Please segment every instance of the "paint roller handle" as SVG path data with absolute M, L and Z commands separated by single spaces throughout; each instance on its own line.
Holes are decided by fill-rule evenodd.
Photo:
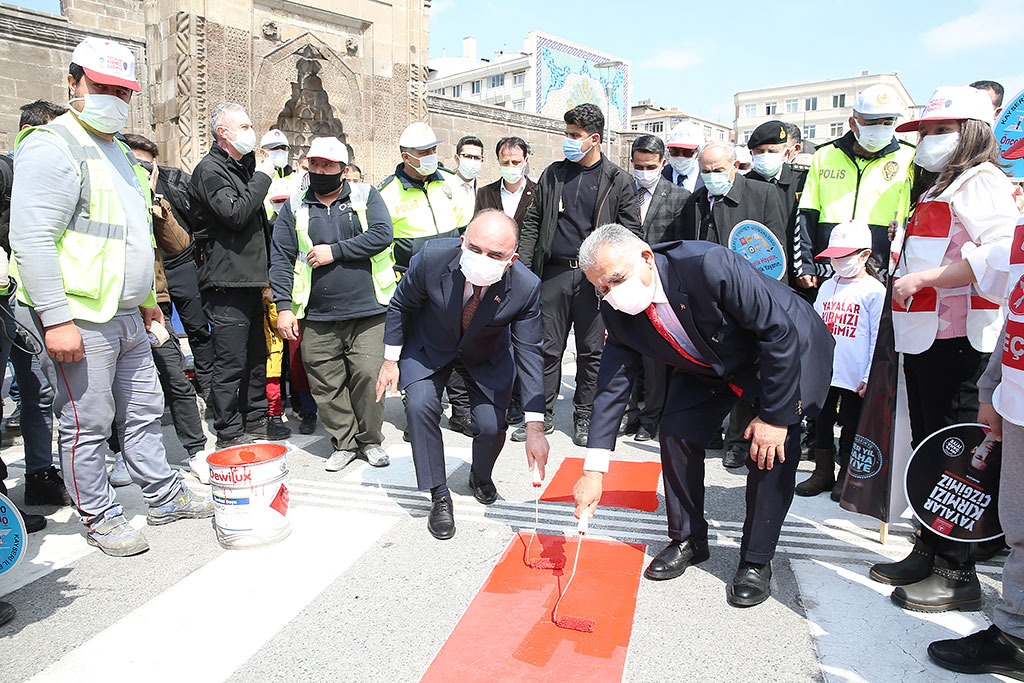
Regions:
M 585 535 L 588 531 L 589 522 L 590 514 L 585 513 L 578 519 L 577 529 L 577 533 L 581 536 Z
M 543 482 L 539 469 L 539 467 L 535 467 L 532 471 L 532 485 L 538 488 L 542 486 Z

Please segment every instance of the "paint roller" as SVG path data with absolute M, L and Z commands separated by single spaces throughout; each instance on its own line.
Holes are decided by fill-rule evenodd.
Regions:
M 524 552 L 524 562 L 529 568 L 551 570 L 564 568 L 565 564 L 564 558 L 530 558 L 530 552 L 532 544 L 537 535 L 539 524 L 539 500 L 541 493 L 542 481 L 538 467 L 533 470 L 533 480 L 532 484 L 535 490 L 535 526 L 529 542 Z
M 561 602 L 568 590 L 575 576 L 578 566 L 580 551 L 583 544 L 583 539 L 588 529 L 589 514 L 585 512 L 578 521 L 577 530 L 578 537 L 573 569 L 571 575 L 554 606 L 552 614 L 552 619 L 556 626 L 565 629 L 586 632 L 593 632 L 595 620 L 577 616 L 558 616 L 558 609 Z

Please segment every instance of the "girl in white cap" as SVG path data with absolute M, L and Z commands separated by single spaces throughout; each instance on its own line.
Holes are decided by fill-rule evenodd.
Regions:
M 1000 166 L 1000 149 L 991 129 L 992 107 L 988 93 L 966 86 L 942 86 L 935 91 L 921 118 L 899 125 L 897 132 L 919 131 L 910 199 L 914 206 L 907 228 L 892 299 L 896 349 L 903 353 L 912 438 L 915 446 L 934 432 L 952 424 L 976 421 L 978 410 L 977 380 L 999 336 L 1008 278 L 1008 256 L 1013 229 L 1019 215 L 1013 197 L 1015 190 Z M 949 540 L 924 527 L 917 532 L 913 552 L 901 562 L 877 564 L 870 570 L 873 580 L 898 586 L 890 596 L 896 605 L 917 611 L 978 610 L 982 608 L 981 589 L 975 571 L 973 545 Z
M 829 490 L 833 501 L 839 501 L 860 416 L 885 296 L 885 288 L 877 278 L 874 266 L 870 260 L 872 237 L 869 226 L 864 221 L 837 225 L 831 232 L 828 247 L 814 258 L 830 258 L 835 275 L 821 284 L 814 306 L 836 339 L 831 387 L 822 411 L 815 420 L 814 471 L 808 479 L 796 486 L 795 493 L 802 496 L 814 496 Z M 834 427 L 838 421 L 842 428 L 839 444 L 840 468 L 838 480 L 835 475 Z

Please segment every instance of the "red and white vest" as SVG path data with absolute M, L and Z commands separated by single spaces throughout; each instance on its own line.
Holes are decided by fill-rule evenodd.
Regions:
M 990 354 L 995 348 L 1002 328 L 1003 316 L 1000 305 L 983 297 L 973 285 L 952 289 L 923 288 L 911 298 L 909 310 L 893 302 L 893 320 L 896 350 L 903 353 L 921 353 L 929 349 L 935 341 L 939 327 L 939 298 L 947 296 L 969 296 L 967 319 L 968 340 L 976 350 Z M 950 205 L 954 194 L 968 181 L 990 165 L 982 164 L 964 172 L 939 195 L 919 201 L 908 223 L 903 243 L 903 253 L 896 273 L 896 277 L 941 267 L 954 231 L 966 229 Z
M 1024 425 L 1024 219 L 1016 225 L 1009 261 L 1010 289 L 1008 304 L 1006 334 L 1002 351 L 1002 379 L 994 394 L 993 403 L 998 412 L 1006 419 L 1018 425 Z

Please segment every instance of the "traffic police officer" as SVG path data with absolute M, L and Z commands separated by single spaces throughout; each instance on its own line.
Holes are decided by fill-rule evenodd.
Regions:
M 817 286 L 818 280 L 832 273 L 828 258 L 815 262 L 812 255 L 825 251 L 833 226 L 854 220 L 867 222 L 873 234 L 872 252 L 880 267 L 889 250 L 888 227 L 891 221 L 903 222 L 908 215 L 910 198 L 909 177 L 914 151 L 913 146 L 894 137 L 896 119 L 902 115 L 898 93 L 886 84 L 875 84 L 857 95 L 849 122 L 850 130 L 841 137 L 820 147 L 814 154 L 799 204 L 797 230 L 793 259 L 800 269 L 797 275 L 797 285 L 805 289 Z

